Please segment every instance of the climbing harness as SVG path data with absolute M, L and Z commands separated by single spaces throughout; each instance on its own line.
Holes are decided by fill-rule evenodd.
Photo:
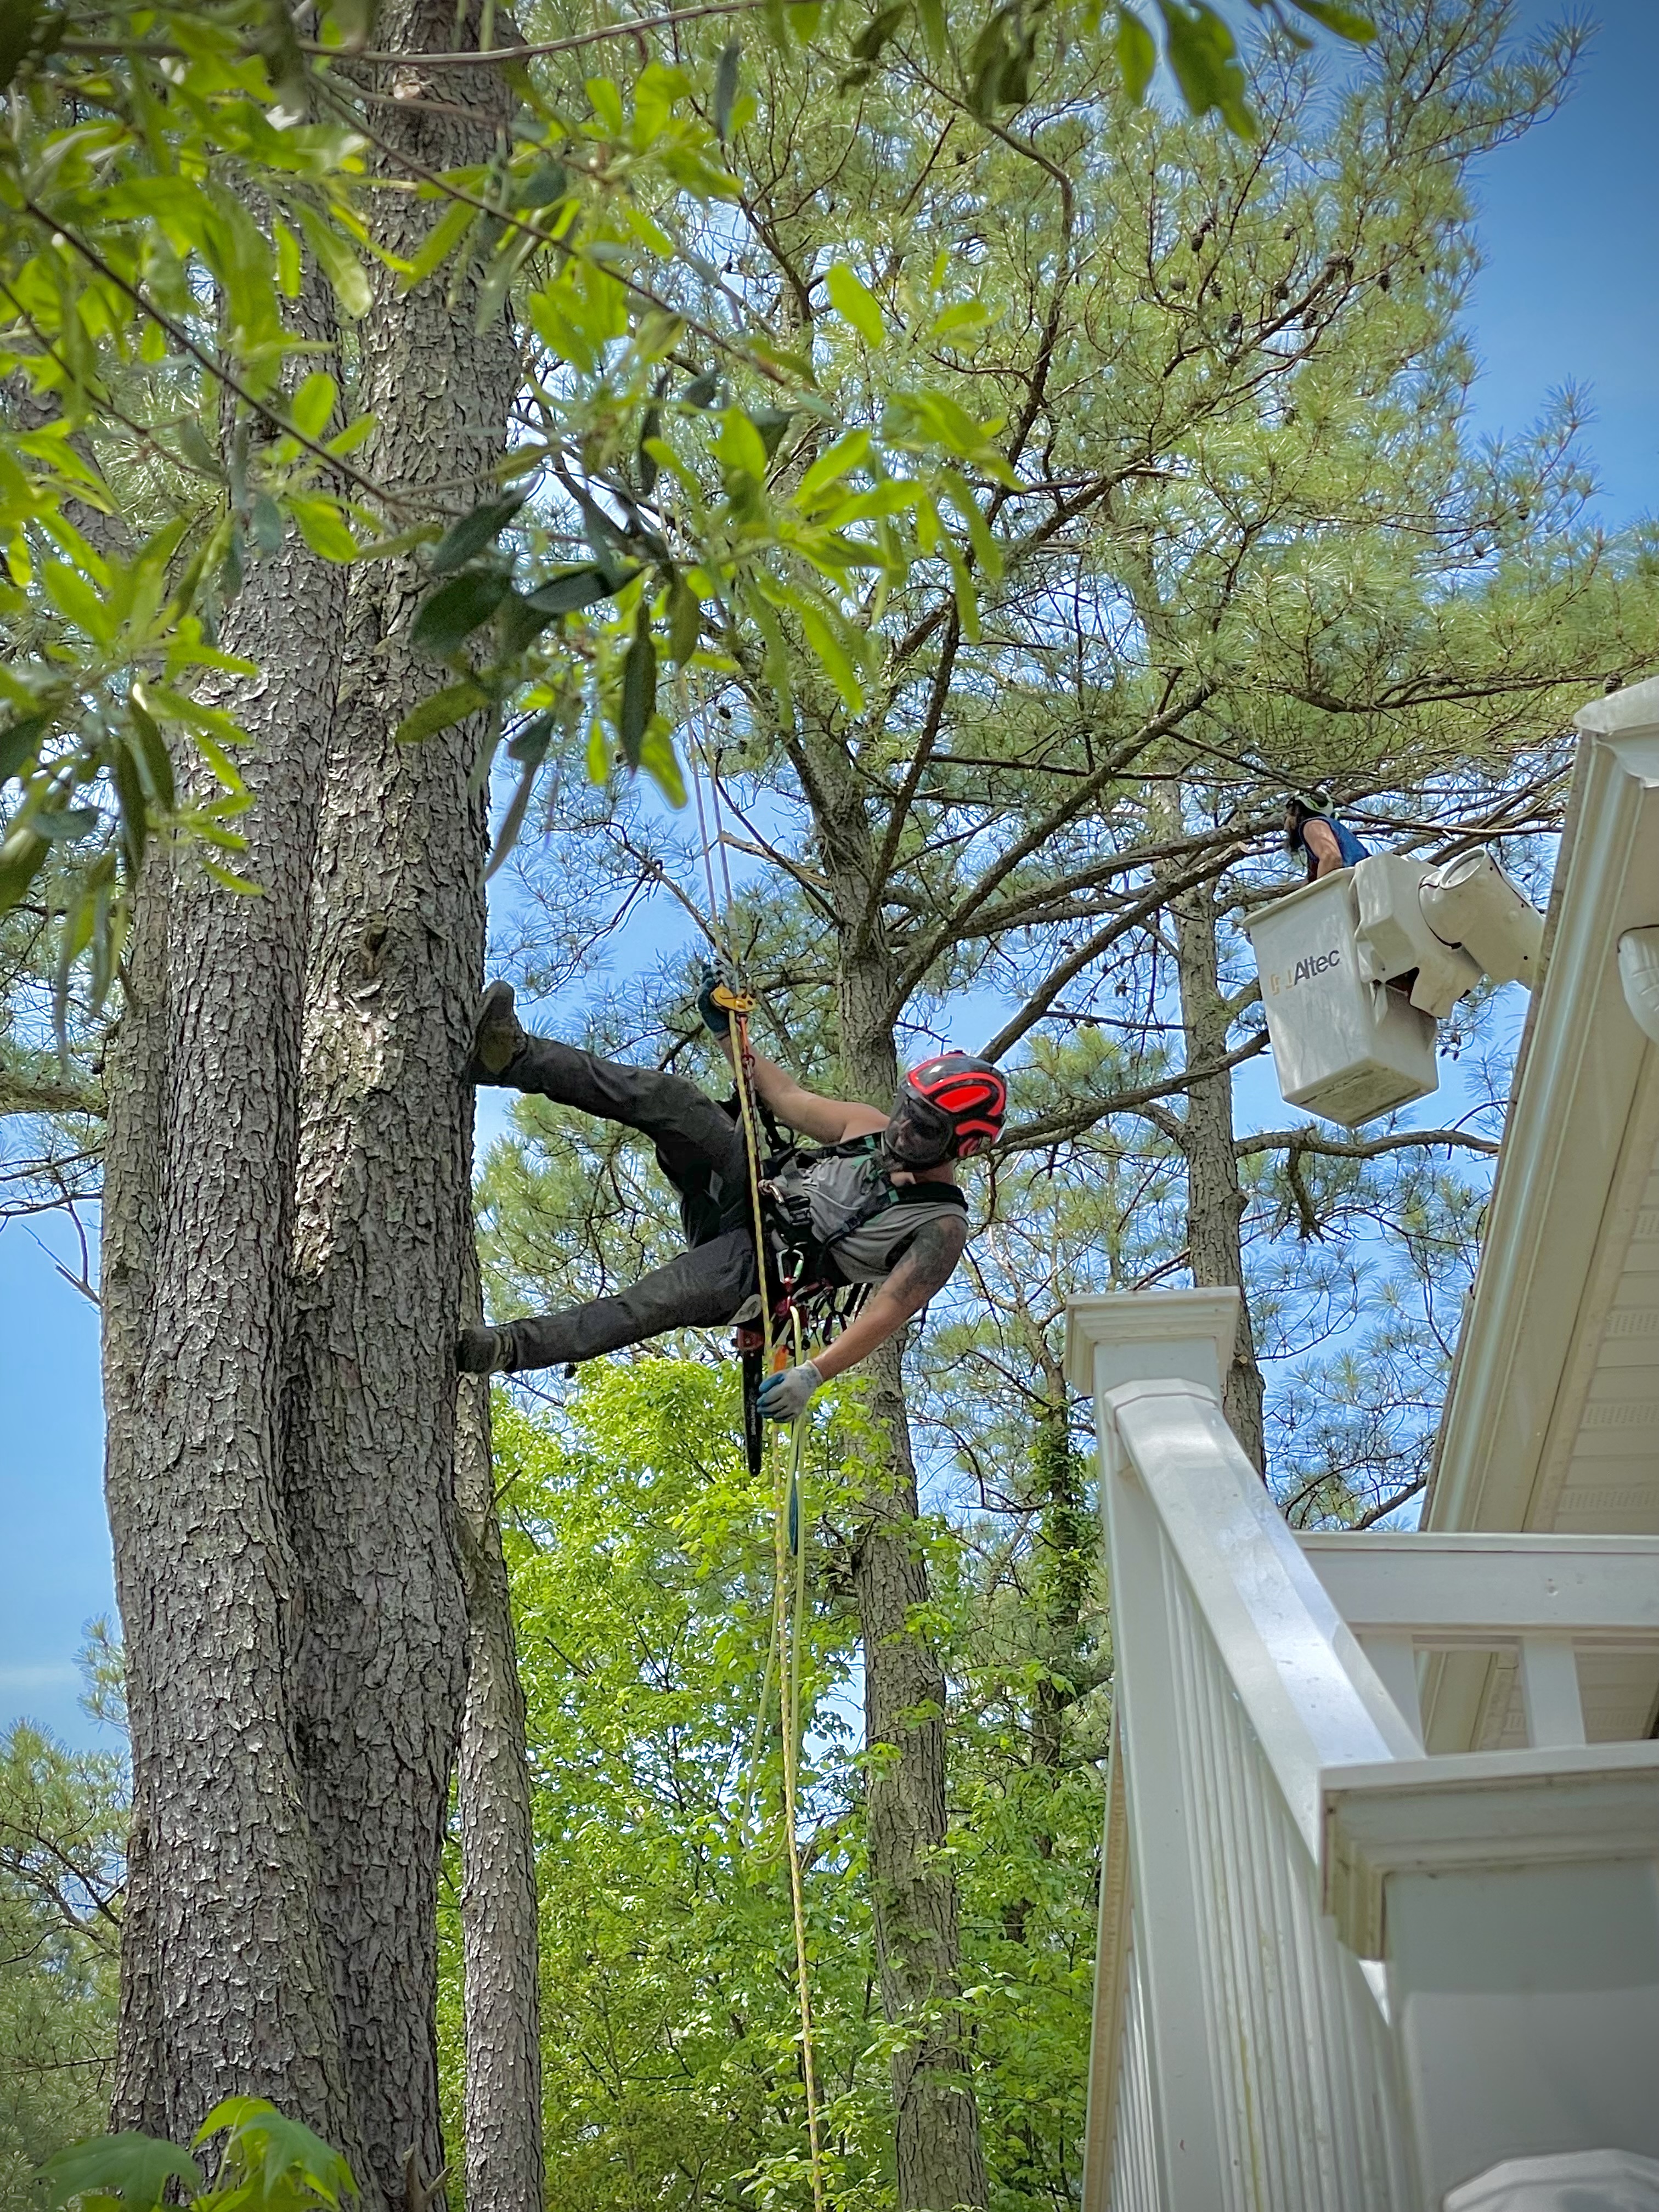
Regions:
M 800 1500 L 800 1460 L 809 1414 L 805 1407 L 791 1425 L 775 1488 L 774 1583 L 771 1628 L 750 1771 L 754 1775 L 775 1673 L 782 1753 L 782 1810 L 796 1967 L 796 1988 L 814 2212 L 827 2212 L 798 1807 L 806 1612 L 805 1524 Z M 767 1441 L 757 1401 L 762 1380 L 794 1352 L 796 1364 L 806 1358 L 801 1307 L 790 1287 L 774 1311 L 759 1129 L 763 1110 L 754 1087 L 748 1024 L 757 1001 L 742 988 L 729 951 L 732 885 L 723 837 L 720 840 L 726 897 L 723 909 L 716 902 L 711 848 L 699 774 L 699 743 L 691 726 L 681 675 L 681 705 L 710 899 L 709 933 L 725 970 L 712 995 L 730 1019 L 737 1101 L 743 1131 L 759 1286 L 758 1344 L 750 1344 L 742 1331 L 744 1442 L 750 1473 L 758 1478 L 764 1467 Z M 745 1778 L 738 1832 L 746 1829 L 750 1781 Z M 715 810 L 721 798 L 712 766 L 706 763 Z

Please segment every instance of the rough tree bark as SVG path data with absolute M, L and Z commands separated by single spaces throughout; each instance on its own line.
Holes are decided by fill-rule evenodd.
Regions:
M 468 1613 L 469 1669 L 460 1747 L 459 1790 L 463 1865 L 464 2010 L 467 2060 L 464 2119 L 466 2203 L 493 2212 L 541 2212 L 545 2186 L 540 2126 L 542 2097 L 538 1897 L 523 1691 L 519 1673 L 507 1574 L 501 1546 L 489 1443 L 488 1384 L 463 1382 L 457 1454 L 457 1492 Z
M 931 1596 L 902 1383 L 901 1349 L 895 1342 L 866 1362 L 870 1412 L 888 1449 L 861 1498 L 854 1571 L 865 1668 L 867 1845 L 878 1958 L 885 2019 L 908 2033 L 892 2059 L 897 2191 L 901 2212 L 945 2212 L 985 2205 L 989 2194 L 969 2058 L 957 2007 L 961 1987 L 958 1895 L 946 1861 L 945 1683 L 942 1665 L 920 1620 Z M 836 911 L 843 918 L 838 967 L 842 1061 L 854 1094 L 883 1104 L 892 1098 L 899 1070 L 892 1016 L 896 968 L 879 920 L 860 938 L 847 919 L 865 913 L 877 852 L 861 793 L 829 763 L 811 779 L 821 848 Z
M 1255 1350 L 1243 1270 L 1241 1220 L 1247 1202 L 1238 1173 L 1231 1070 L 1189 1081 L 1179 1139 L 1186 1163 L 1188 1246 L 1192 1279 L 1197 1286 L 1235 1285 L 1240 1291 L 1238 1333 L 1224 1393 L 1224 1407 L 1230 1425 L 1259 1472 L 1265 1472 L 1264 1383 Z M 1188 1068 L 1214 1067 L 1227 1055 L 1232 1014 L 1218 981 L 1214 898 L 1207 886 L 1200 886 L 1170 901 L 1176 935 L 1179 994 Z
M 397 726 L 441 677 L 409 641 L 426 574 L 408 557 L 354 570 L 347 611 L 342 685 L 331 733 L 311 914 L 295 1249 L 296 1299 L 288 1492 L 307 1600 L 295 1670 L 307 1808 L 317 1851 L 320 1917 L 341 2018 L 354 2111 L 378 2192 L 395 2198 L 411 2154 L 422 2181 L 442 2168 L 435 2038 L 437 1881 L 466 1674 L 464 1591 L 454 1490 L 456 1392 L 452 1349 L 471 1269 L 471 1096 L 457 1080 L 483 960 L 485 801 L 472 784 L 485 730 L 481 717 L 414 747 L 396 743 Z M 360 327 L 356 405 L 375 418 L 362 463 L 380 481 L 455 509 L 488 493 L 519 377 L 518 349 L 504 313 L 477 331 L 471 283 L 404 292 L 393 271 L 376 266 L 372 304 Z M 429 170 L 476 164 L 504 145 L 512 96 L 495 70 L 422 73 L 416 57 L 456 41 L 455 0 L 392 0 L 377 15 L 376 41 L 411 58 L 386 70 L 380 91 L 448 102 L 441 111 L 379 111 L 380 130 Z M 401 257 L 414 252 L 434 217 L 430 205 L 389 193 L 380 204 L 380 243 Z M 463 43 L 477 36 L 476 9 L 459 19 Z
M 269 2094 L 356 2154 L 316 1911 L 314 1867 L 295 1747 L 291 1666 L 301 1592 L 282 1496 L 283 1408 L 307 909 L 345 579 L 295 545 L 253 570 L 225 626 L 225 644 L 258 660 L 265 673 L 227 697 L 252 738 L 247 770 L 258 792 L 242 866 L 263 895 L 239 899 L 158 850 L 141 888 L 121 1024 L 109 1055 L 103 1278 L 107 1494 L 126 1646 L 134 1796 L 115 2123 L 186 2138 L 215 2100 L 233 2090 Z

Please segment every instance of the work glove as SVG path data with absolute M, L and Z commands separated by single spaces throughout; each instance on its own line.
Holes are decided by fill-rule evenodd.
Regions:
M 766 1419 L 793 1422 L 801 1415 L 824 1379 L 815 1364 L 810 1360 L 768 1376 L 761 1387 L 757 1401 L 760 1412 Z
M 714 963 L 708 963 L 702 971 L 701 986 L 696 1002 L 698 1013 L 707 1030 L 717 1039 L 724 1039 L 729 1035 L 731 1024 L 729 1011 L 716 1001 L 714 994 L 724 980 L 720 971 Z

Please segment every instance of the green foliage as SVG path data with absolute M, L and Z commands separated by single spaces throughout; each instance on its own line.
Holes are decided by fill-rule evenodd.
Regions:
M 113 2055 L 125 1802 L 120 1762 L 114 1757 L 68 1753 L 46 1735 L 21 1722 L 0 1735 L 0 2209 L 17 2212 L 38 2206 L 35 2173 L 52 2150 L 100 2124 L 106 2108 Z
M 652 677 L 664 629 L 682 666 L 693 659 L 701 608 L 729 656 L 756 642 L 785 690 L 785 625 L 796 623 L 850 712 L 861 702 L 861 608 L 943 550 L 973 619 L 969 564 L 951 542 L 953 469 L 999 475 L 994 431 L 937 388 L 918 356 L 893 385 L 868 457 L 872 491 L 803 507 L 789 477 L 803 427 L 833 420 L 811 343 L 721 284 L 690 234 L 744 197 L 740 149 L 757 102 L 738 89 L 740 46 L 729 40 L 712 68 L 712 122 L 697 69 L 655 59 L 553 93 L 521 66 L 512 149 L 487 166 L 436 172 L 401 157 L 340 61 L 361 48 L 371 12 L 361 0 L 322 5 L 309 40 L 265 0 L 139 8 L 110 0 L 76 15 L 21 0 L 4 12 L 0 75 L 11 94 L 0 137 L 0 363 L 10 419 L 0 440 L 0 617 L 13 649 L 0 676 L 0 789 L 15 785 L 0 830 L 0 913 L 33 896 L 57 919 L 61 979 L 88 952 L 94 1002 L 115 974 L 137 875 L 152 834 L 189 840 L 227 890 L 250 890 L 228 863 L 245 805 L 234 719 L 191 704 L 202 673 L 252 673 L 215 649 L 217 613 L 293 532 L 318 558 L 351 562 L 436 541 L 417 641 L 505 716 L 554 709 L 586 723 L 589 772 L 645 769 L 677 804 L 684 784 Z M 289 304 L 327 286 L 343 362 L 380 283 L 455 283 L 472 274 L 479 327 L 511 306 L 562 370 L 532 377 L 543 434 L 514 447 L 506 489 L 465 514 L 367 475 L 350 457 L 372 428 L 328 369 L 301 370 L 319 346 Z M 960 56 L 969 106 L 983 117 L 1029 94 L 1036 11 L 1011 0 L 975 31 L 928 0 L 921 21 L 929 49 Z M 1230 31 L 1206 0 L 1158 0 L 1169 58 L 1186 99 L 1250 129 Z M 405 259 L 377 242 L 372 184 L 398 168 L 435 212 L 425 246 Z M 611 621 L 586 614 L 601 595 L 539 597 L 573 516 L 617 605 Z M 866 344 L 882 344 L 883 307 L 850 264 L 831 273 L 831 303 Z M 682 370 L 689 355 L 712 356 L 732 385 L 713 436 L 690 426 L 714 369 Z M 1146 27 L 1119 6 L 1117 43 L 1138 97 L 1146 90 Z M 866 76 L 903 27 L 905 7 L 886 9 L 854 46 Z M 520 550 L 498 545 L 535 484 L 554 495 Z M 1366 33 L 1352 10 L 1288 0 L 1345 39 Z M 817 26 L 817 8 L 790 8 L 770 22 L 785 46 Z M 168 756 L 209 763 L 181 805 Z M 653 496 L 662 470 L 679 489 L 671 504 Z M 412 716 L 406 738 L 447 726 Z
M 495 1444 L 529 1728 L 539 1870 L 549 2200 L 573 2209 L 805 2200 L 805 2144 L 775 1712 L 756 1749 L 772 1596 L 772 1498 L 744 1468 L 733 1370 L 653 1357 L 588 1372 L 557 1422 L 533 1423 L 499 1396 Z M 1056 1766 L 1032 1783 L 1029 1724 L 1035 1668 L 1006 1557 L 994 1577 L 981 1574 L 972 1547 L 933 1527 L 946 1594 L 939 1611 L 963 1685 L 952 1779 L 967 1897 L 967 1983 L 1002 2211 L 1073 2199 L 1079 2156 L 1100 1803 L 1098 1718 L 1067 1730 Z M 818 2044 L 837 2208 L 891 2203 L 889 2040 L 877 2000 L 865 1873 L 852 1616 L 846 1589 L 859 1423 L 822 1418 L 809 1456 L 805 1498 L 811 1607 L 801 1825 Z M 451 1921 L 446 1942 L 443 2027 L 451 2097 L 459 2089 L 459 1941 Z
M 78 2202 L 85 2212 L 156 2212 L 173 2197 L 205 2212 L 249 2212 L 256 2205 L 273 2212 L 338 2212 L 343 2199 L 357 2196 L 356 2185 L 345 2160 L 302 2124 L 284 2118 L 265 2100 L 233 2095 L 214 2106 L 192 2139 L 192 2148 L 200 2148 L 222 2135 L 216 2180 L 209 2186 L 198 2161 L 175 2146 L 143 2133 L 125 2132 L 79 2142 L 49 2160 L 42 2176 L 47 2203 L 54 2209 Z

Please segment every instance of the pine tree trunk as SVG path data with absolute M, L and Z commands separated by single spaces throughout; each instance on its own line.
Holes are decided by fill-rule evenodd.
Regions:
M 426 572 L 405 557 L 353 570 L 319 839 L 308 959 L 295 1252 L 296 1312 L 289 1462 L 295 1544 L 307 1591 L 295 1691 L 324 1929 L 368 2185 L 384 2201 L 398 2197 L 410 2157 L 422 2182 L 442 2167 L 435 2039 L 436 1892 L 468 1662 L 456 1507 L 454 1341 L 471 1272 L 471 1092 L 457 1080 L 483 963 L 485 804 L 469 787 L 485 733 L 481 718 L 414 746 L 396 743 L 398 724 L 446 678 L 409 642 Z M 489 493 L 518 380 L 518 355 L 505 314 L 477 334 L 473 284 L 431 283 L 404 295 L 395 273 L 376 265 L 373 304 L 360 326 L 358 407 L 375 417 L 362 464 L 376 477 L 463 511 Z M 380 112 L 417 160 L 437 170 L 485 160 L 504 132 L 511 100 L 495 70 L 436 72 L 429 87 L 412 59 L 385 72 L 385 83 L 477 110 L 477 126 L 450 114 Z M 453 0 L 398 0 L 378 13 L 376 42 L 410 55 L 476 38 L 476 11 L 457 19 Z M 441 210 L 391 193 L 379 204 L 381 244 L 407 257 Z
M 545 2186 L 540 2126 L 542 2098 L 538 1972 L 538 1908 L 523 1692 L 518 1668 L 508 1580 L 495 1499 L 486 1383 L 463 1383 L 457 1456 L 457 1492 L 468 1613 L 469 1665 L 459 1772 L 463 1881 L 464 2008 L 467 2058 L 464 2115 L 465 2200 L 471 2212 L 541 2212 Z
M 908 2033 L 892 2058 L 897 2193 L 901 2212 L 948 2212 L 986 2204 L 988 2194 L 970 2059 L 959 2014 L 960 1949 L 957 1888 L 945 1856 L 947 1826 L 945 1671 L 923 1626 L 931 1595 L 902 1376 L 902 1346 L 895 1340 L 864 1363 L 871 1414 L 888 1451 L 860 1499 L 854 1575 L 864 1659 L 867 1846 L 876 1943 L 885 2019 Z M 899 1069 L 890 1012 L 895 963 L 878 926 L 867 946 L 843 945 L 839 979 L 842 1059 L 854 1091 L 873 1103 L 891 1100 Z M 818 826 L 836 904 L 842 916 L 860 913 L 876 857 L 861 800 L 854 793 Z
M 1241 1219 L 1247 1202 L 1241 1186 L 1235 1145 L 1231 1073 L 1226 1069 L 1188 1082 L 1182 1139 L 1188 1179 L 1188 1246 L 1192 1279 L 1197 1286 L 1235 1285 L 1241 1292 L 1237 1338 L 1224 1392 L 1224 1407 L 1231 1426 L 1259 1471 L 1265 1471 L 1262 1375 L 1256 1357 L 1243 1269 Z M 1176 939 L 1178 982 L 1188 1068 L 1215 1067 L 1228 1052 L 1231 1016 L 1219 987 L 1213 898 L 1201 887 L 1179 895 L 1171 902 Z
M 874 1923 L 884 2014 L 890 2024 L 910 2032 L 892 2058 L 898 2203 L 904 2212 L 945 2212 L 986 2204 L 988 2194 L 969 2054 L 955 2005 L 961 1990 L 957 1887 L 943 1859 L 947 1823 L 944 1672 L 925 1631 L 915 1625 L 931 1600 L 896 1345 L 889 1344 L 866 1363 L 869 1407 L 878 1433 L 888 1440 L 890 1455 L 860 1500 L 860 1529 L 854 1571 L 864 1656 L 866 1759 L 866 1820 Z
M 219 2097 L 234 2091 L 265 2094 L 355 2154 L 334 2008 L 323 1960 L 311 1844 L 295 1745 L 291 1665 L 301 1598 L 283 1499 L 283 1409 L 307 906 L 326 733 L 332 708 L 343 577 L 295 546 L 253 569 L 225 625 L 224 645 L 260 660 L 264 677 L 221 693 L 253 738 L 248 771 L 258 792 L 240 865 L 263 896 L 238 898 L 158 848 L 141 890 L 125 1011 L 109 1058 L 104 1256 L 106 1487 L 126 1650 L 135 1796 L 114 2120 L 185 2140 Z

